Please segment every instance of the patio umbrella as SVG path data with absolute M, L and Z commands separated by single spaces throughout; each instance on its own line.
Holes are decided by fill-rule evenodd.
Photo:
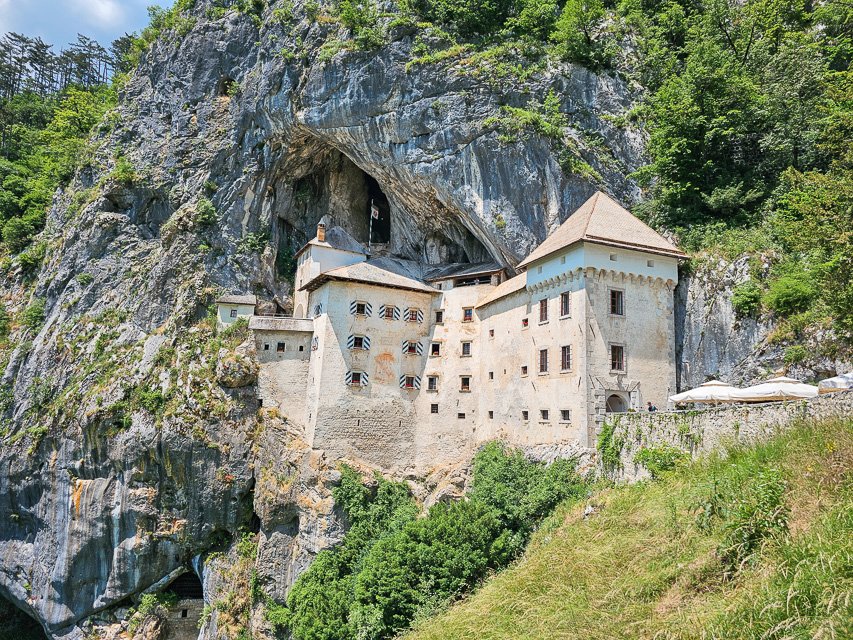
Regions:
M 846 390 L 853 388 L 853 372 L 840 375 L 823 380 L 818 383 L 818 390 L 820 394 L 829 393 Z
M 776 377 L 762 383 L 742 389 L 737 389 L 732 392 L 732 400 L 747 402 L 760 402 L 779 401 L 791 399 L 800 399 L 818 396 L 818 387 L 805 384 L 795 379 L 786 377 Z
M 716 380 L 711 380 L 700 385 L 697 388 L 682 392 L 669 397 L 669 400 L 677 404 L 681 404 L 690 402 L 711 403 L 715 404 L 732 401 L 731 394 L 738 389 L 726 383 Z

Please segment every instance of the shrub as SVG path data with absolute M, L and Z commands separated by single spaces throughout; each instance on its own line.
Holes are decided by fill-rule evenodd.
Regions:
M 732 295 L 732 305 L 736 316 L 741 318 L 754 316 L 760 308 L 761 300 L 761 289 L 759 285 L 752 280 L 748 280 L 734 287 Z
M 250 532 L 244 532 L 237 544 L 237 552 L 240 557 L 249 559 L 253 559 L 257 553 L 258 545 L 256 535 Z
M 217 212 L 212 202 L 206 198 L 200 198 L 197 204 L 194 217 L 194 222 L 201 226 L 206 226 L 214 224 L 217 222 Z
M 0 340 L 7 338 L 10 332 L 11 326 L 11 319 L 9 314 L 4 305 L 0 303 Z
M 4 242 L 12 253 L 20 252 L 31 240 L 36 233 L 40 225 L 36 225 L 34 219 L 29 217 L 18 218 L 17 217 L 6 221 L 2 228 L 2 237 Z
M 644 447 L 640 449 L 634 457 L 634 462 L 641 465 L 647 469 L 651 475 L 653 479 L 659 479 L 667 472 L 671 471 L 681 466 L 689 460 L 689 454 L 679 448 L 666 444 L 653 447 Z
M 118 183 L 127 187 L 131 187 L 138 179 L 138 175 L 132 163 L 125 156 L 117 156 L 114 168 L 110 174 L 111 179 Z
M 621 455 L 621 451 L 624 444 L 624 439 L 620 437 L 615 437 L 616 423 L 604 422 L 597 439 L 596 448 L 603 468 L 606 473 L 612 472 L 622 468 Z
M 815 295 L 814 287 L 805 274 L 795 274 L 791 275 L 784 275 L 772 281 L 764 297 L 764 302 L 768 308 L 783 316 L 789 316 L 808 309 Z
M 804 346 L 800 345 L 794 345 L 786 348 L 783 358 L 786 365 L 798 364 L 806 360 L 808 356 L 808 352 Z
M 37 332 L 45 320 L 45 300 L 41 298 L 37 298 L 23 311 L 21 320 L 22 324 L 32 331 Z
M 149 412 L 156 415 L 160 412 L 165 404 L 166 398 L 160 389 L 144 389 L 139 391 L 137 395 L 138 399 L 139 405 Z
M 76 276 L 76 280 L 80 285 L 85 287 L 92 283 L 94 279 L 92 275 L 88 273 L 81 273 Z
M 40 268 L 46 255 L 47 249 L 47 243 L 43 241 L 35 244 L 25 251 L 19 254 L 18 258 L 18 262 L 22 270 L 22 274 L 28 278 L 33 277 Z

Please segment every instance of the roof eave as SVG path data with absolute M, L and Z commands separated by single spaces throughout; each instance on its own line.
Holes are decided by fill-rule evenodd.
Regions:
M 441 290 L 433 289 L 425 290 L 420 288 L 388 283 L 379 283 L 368 280 L 350 277 L 344 278 L 333 276 L 326 274 L 321 274 L 301 287 L 299 291 L 313 291 L 330 281 L 341 282 L 352 282 L 385 288 L 391 288 L 429 294 L 440 294 Z

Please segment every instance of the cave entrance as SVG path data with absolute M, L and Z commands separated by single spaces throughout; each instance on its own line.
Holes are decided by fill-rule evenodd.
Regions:
M 367 201 L 365 209 L 368 216 L 368 243 L 373 244 L 386 244 L 390 242 L 391 230 L 391 220 L 390 203 L 376 180 L 368 174 L 363 172 L 364 177 L 367 188 Z
M 199 599 L 203 598 L 203 587 L 201 582 L 197 576 L 193 571 L 187 571 L 176 578 L 168 587 L 166 591 L 177 596 L 179 600 L 188 599 Z

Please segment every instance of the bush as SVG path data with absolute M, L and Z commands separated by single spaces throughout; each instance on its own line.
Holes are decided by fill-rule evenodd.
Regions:
M 784 316 L 789 316 L 807 310 L 815 296 L 815 289 L 805 274 L 794 274 L 792 275 L 784 275 L 771 282 L 764 297 L 764 302 L 766 306 L 778 314 Z
M 131 187 L 138 179 L 138 175 L 132 163 L 125 156 L 117 156 L 115 165 L 110 175 L 111 179 L 120 184 L 127 187 Z
M 666 444 L 653 447 L 644 447 L 640 449 L 634 457 L 634 462 L 641 465 L 648 470 L 653 479 L 659 479 L 667 472 L 674 470 L 689 461 L 689 454 L 679 448 Z
M 736 316 L 741 318 L 754 316 L 760 308 L 762 291 L 758 284 L 751 280 L 748 280 L 734 287 L 732 295 L 732 305 Z
M 11 327 L 11 319 L 9 314 L 4 305 L 0 304 L 0 340 L 3 340 L 8 337 Z
M 22 324 L 31 330 L 37 332 L 45 321 L 45 299 L 37 298 L 23 311 L 21 320 Z
M 2 228 L 2 237 L 4 242 L 12 253 L 16 253 L 26 247 L 37 232 L 40 225 L 37 225 L 34 219 L 29 217 L 13 218 L 5 222 Z
M 808 351 L 801 345 L 794 345 L 786 348 L 784 355 L 784 363 L 787 365 L 791 365 L 798 364 L 806 360 L 808 356 Z
M 194 222 L 201 226 L 208 226 L 216 223 L 218 218 L 216 210 L 212 202 L 206 198 L 200 198 L 197 204 L 194 217 Z

